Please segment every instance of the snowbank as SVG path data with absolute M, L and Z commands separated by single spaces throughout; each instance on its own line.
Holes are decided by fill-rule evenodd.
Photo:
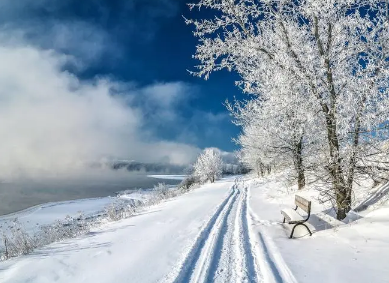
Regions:
M 272 278 L 282 278 L 292 283 L 290 274 L 300 283 L 308 282 L 325 283 L 332 282 L 336 283 L 347 282 L 389 282 L 389 272 L 388 268 L 389 256 L 389 204 L 383 201 L 386 197 L 380 195 L 382 202 L 364 211 L 358 212 L 352 211 L 343 222 L 335 219 L 335 213 L 328 204 L 321 204 L 317 199 L 320 192 L 313 190 L 307 190 L 296 192 L 295 188 L 286 189 L 276 176 L 266 180 L 253 180 L 249 182 L 251 194 L 250 207 L 254 217 L 254 225 L 257 237 L 258 245 L 268 252 L 275 265 L 270 267 Z M 309 237 L 304 229 L 300 230 L 300 238 L 292 240 L 289 239 L 291 225 L 283 224 L 280 209 L 293 207 L 295 193 L 309 198 L 312 202 L 312 214 L 308 224 L 314 230 L 313 236 Z M 372 188 L 368 186 L 356 188 L 355 207 L 366 197 L 371 199 L 377 192 L 382 193 L 382 187 Z

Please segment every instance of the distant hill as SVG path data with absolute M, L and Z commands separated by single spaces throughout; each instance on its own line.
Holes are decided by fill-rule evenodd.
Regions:
M 124 160 L 120 161 L 113 161 L 110 165 L 111 168 L 115 170 L 120 170 L 124 169 L 130 172 L 156 173 L 169 174 L 184 174 L 185 170 L 188 166 L 170 164 L 168 163 L 145 163 L 134 161 L 129 161 Z
M 116 170 L 126 170 L 130 172 L 134 172 L 145 173 L 149 174 L 152 173 L 169 175 L 167 174 L 176 175 L 186 174 L 190 171 L 191 165 L 181 165 L 166 163 L 149 163 L 141 162 L 133 160 L 105 160 L 105 161 L 93 163 L 92 167 L 102 168 L 100 167 L 109 168 Z M 222 158 L 224 163 L 223 168 L 223 174 L 227 175 L 240 174 L 244 174 L 248 172 L 248 169 L 243 166 L 237 159 L 236 157 L 231 154 L 223 153 Z

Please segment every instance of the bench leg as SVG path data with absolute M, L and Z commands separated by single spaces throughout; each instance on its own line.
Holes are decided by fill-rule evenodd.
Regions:
M 283 223 L 285 223 L 286 219 L 284 216 Z
M 294 231 L 297 226 L 301 225 L 305 227 L 308 231 L 310 234 L 311 237 L 312 235 L 312 233 L 308 227 L 308 226 L 303 223 L 299 223 L 295 225 L 292 230 L 290 237 L 292 240 L 294 232 Z

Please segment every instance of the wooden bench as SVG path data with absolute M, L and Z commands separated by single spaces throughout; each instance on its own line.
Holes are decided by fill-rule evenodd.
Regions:
M 312 233 L 306 224 L 303 223 L 307 222 L 310 217 L 311 209 L 311 202 L 304 198 L 300 196 L 296 195 L 295 198 L 296 209 L 285 209 L 281 210 L 281 212 L 284 217 L 283 223 L 287 223 L 293 225 L 295 225 L 294 226 L 291 233 L 290 238 L 293 238 L 294 231 L 297 226 L 302 226 L 306 227 L 306 228 L 312 237 Z M 307 214 L 306 218 L 305 218 L 297 212 L 298 207 L 299 208 L 307 213 Z

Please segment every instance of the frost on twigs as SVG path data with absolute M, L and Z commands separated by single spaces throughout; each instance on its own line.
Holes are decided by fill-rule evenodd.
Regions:
M 2 260 L 8 259 L 9 257 L 28 254 L 37 246 L 37 239 L 29 235 L 23 228 L 18 219 L 15 219 L 8 228 L 8 233 L 3 232 L 3 239 L 4 251 L 1 257 Z
M 6 260 L 10 258 L 31 253 L 36 249 L 50 244 L 56 242 L 84 235 L 90 232 L 92 228 L 98 227 L 104 223 L 116 221 L 130 217 L 138 213 L 147 206 L 157 204 L 165 200 L 179 195 L 185 191 L 181 189 L 160 183 L 154 189 L 149 192 L 143 201 L 132 199 L 122 199 L 123 195 L 119 195 L 117 199 L 111 204 L 106 207 L 102 212 L 87 216 L 81 213 L 76 216 L 67 216 L 62 220 L 58 220 L 49 225 L 36 226 L 35 231 L 29 231 L 16 219 L 6 227 L 0 227 L 1 234 L 0 235 L 2 242 L 0 245 L 0 260 Z
M 223 164 L 220 153 L 217 149 L 210 148 L 204 150 L 202 154 L 198 158 L 193 167 L 193 175 L 201 182 L 199 183 L 204 183 L 209 181 L 213 183 L 219 178 L 221 177 Z
M 389 29 L 389 6 L 387 1 L 365 0 L 298 1 L 284 0 L 233 0 L 201 0 L 189 6 L 193 9 L 207 9 L 207 17 L 213 9 L 215 14 L 203 19 L 187 19 L 186 22 L 194 27 L 194 34 L 199 40 L 194 57 L 199 61 L 195 75 L 206 78 L 213 72 L 224 69 L 238 73 L 241 79 L 238 84 L 244 92 L 253 95 L 233 114 L 244 130 L 237 141 L 242 147 L 243 159 L 249 166 L 262 174 L 267 171 L 285 167 L 294 169 L 293 174 L 300 188 L 304 187 L 306 179 L 318 179 L 330 185 L 338 219 L 343 219 L 351 208 L 353 187 L 362 178 L 371 178 L 375 181 L 388 180 L 389 162 L 388 154 L 389 124 Z

